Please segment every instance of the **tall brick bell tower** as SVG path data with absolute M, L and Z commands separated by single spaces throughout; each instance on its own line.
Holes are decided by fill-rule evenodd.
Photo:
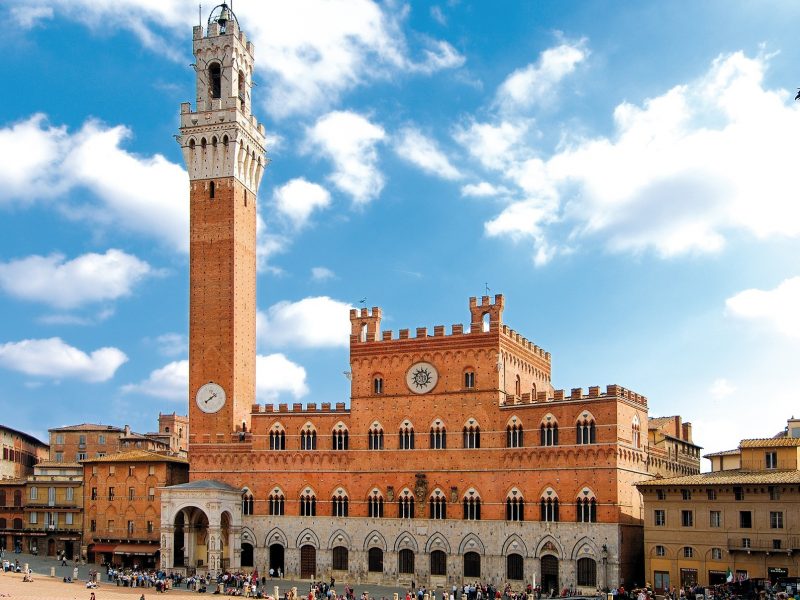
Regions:
M 256 318 L 256 196 L 266 163 L 264 128 L 251 113 L 251 91 L 254 62 L 254 46 L 240 30 L 236 17 L 224 2 L 211 12 L 205 34 L 201 25 L 193 28 L 193 48 L 196 76 L 196 104 L 194 112 L 189 102 L 181 104 L 180 141 L 190 180 L 190 287 L 189 392 L 190 444 L 227 443 L 236 437 L 230 434 L 249 427 L 250 407 L 255 402 Z

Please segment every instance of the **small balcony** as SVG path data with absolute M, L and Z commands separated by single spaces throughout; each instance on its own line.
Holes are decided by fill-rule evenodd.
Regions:
M 728 542 L 727 547 L 730 552 L 748 552 L 783 553 L 796 551 L 800 550 L 800 537 L 795 536 L 777 535 L 767 537 L 763 536 L 752 537 L 744 536 L 733 538 L 728 538 Z

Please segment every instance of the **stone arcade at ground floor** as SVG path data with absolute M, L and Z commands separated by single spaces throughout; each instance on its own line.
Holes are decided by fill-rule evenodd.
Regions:
M 201 481 L 164 488 L 162 495 L 161 568 L 214 574 L 223 569 L 250 570 L 306 579 L 331 578 L 353 582 L 416 584 L 445 587 L 476 580 L 501 585 L 508 581 L 522 586 L 534 582 L 546 591 L 573 587 L 588 592 L 625 582 L 633 566 L 620 561 L 623 527 L 617 524 L 589 523 L 409 519 L 387 518 L 264 516 L 243 515 L 241 490 L 214 481 Z M 628 543 L 635 544 L 640 528 L 627 528 Z
M 240 568 L 242 507 L 241 502 L 241 491 L 226 484 L 214 481 L 195 481 L 162 489 L 161 526 L 161 568 L 165 569 L 217 574 L 221 571 L 230 570 L 235 571 Z

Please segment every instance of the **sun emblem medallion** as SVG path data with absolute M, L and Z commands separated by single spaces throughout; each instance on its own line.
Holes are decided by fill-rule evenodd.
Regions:
M 413 392 L 417 394 L 423 394 L 428 392 L 434 388 L 438 380 L 438 373 L 436 369 L 432 364 L 425 362 L 414 363 L 407 372 L 406 379 L 407 386 Z

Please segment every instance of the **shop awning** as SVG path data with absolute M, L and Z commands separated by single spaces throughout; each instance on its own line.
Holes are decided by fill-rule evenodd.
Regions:
M 151 555 L 160 550 L 159 544 L 117 544 L 114 553 L 116 555 Z
M 108 553 L 113 552 L 117 546 L 117 544 L 109 544 L 97 543 L 90 546 L 89 550 L 96 553 Z

